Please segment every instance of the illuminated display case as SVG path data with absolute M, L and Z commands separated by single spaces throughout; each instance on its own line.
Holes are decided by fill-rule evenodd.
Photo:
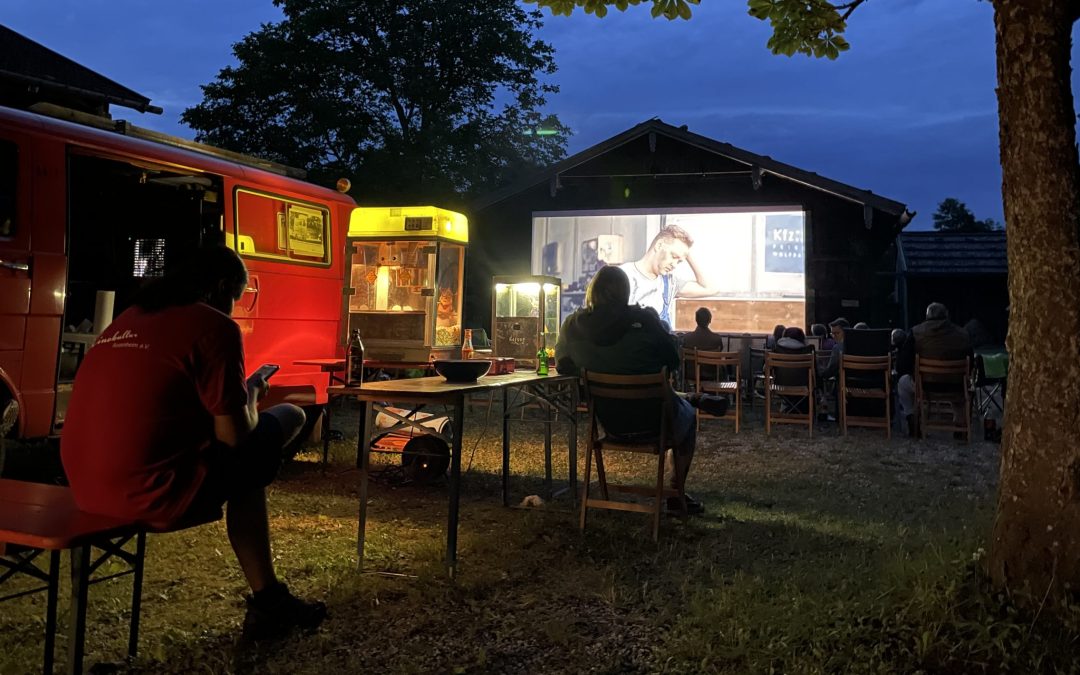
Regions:
M 434 207 L 357 208 L 352 212 L 347 239 L 347 276 L 345 288 L 346 335 L 358 329 L 363 339 L 366 359 L 402 362 L 425 362 L 435 358 L 457 358 L 462 340 L 463 263 L 468 240 L 468 221 L 462 214 Z
M 552 351 L 555 347 L 561 322 L 561 279 L 551 276 L 527 276 L 495 276 L 493 280 L 494 286 L 492 319 L 493 323 L 493 351 L 496 356 L 513 358 L 518 362 L 535 367 L 537 353 L 542 343 Z

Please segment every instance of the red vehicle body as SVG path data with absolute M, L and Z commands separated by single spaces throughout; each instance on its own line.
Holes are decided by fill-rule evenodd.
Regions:
M 20 410 L 13 437 L 36 438 L 57 434 L 62 426 L 67 397 L 81 353 L 93 340 L 93 330 L 87 331 L 100 291 L 115 293 L 115 316 L 129 305 L 132 293 L 148 278 L 195 246 L 216 240 L 238 248 L 247 265 L 251 283 L 233 313 L 244 334 L 249 371 L 266 362 L 282 366 L 273 381 L 273 399 L 309 404 L 325 402 L 326 375 L 314 367 L 293 365 L 297 359 L 340 357 L 344 234 L 355 202 L 345 195 L 276 172 L 280 167 L 248 158 L 177 139 L 159 141 L 136 137 L 121 123 L 121 133 L 0 107 L 0 411 L 14 397 Z

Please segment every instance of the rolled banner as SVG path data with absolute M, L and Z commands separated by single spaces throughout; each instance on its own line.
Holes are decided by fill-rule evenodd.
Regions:
M 115 292 L 98 290 L 96 296 L 93 324 L 93 333 L 99 336 L 113 320 Z

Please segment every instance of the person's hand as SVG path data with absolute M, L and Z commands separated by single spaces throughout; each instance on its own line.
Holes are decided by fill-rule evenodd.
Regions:
M 270 386 L 267 380 L 259 374 L 255 373 L 247 379 L 247 383 L 249 400 L 257 402 L 263 398 L 268 393 Z

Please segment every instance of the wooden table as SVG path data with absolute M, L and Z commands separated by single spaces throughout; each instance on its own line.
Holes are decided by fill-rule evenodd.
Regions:
M 578 376 L 556 374 L 541 376 L 531 372 L 516 372 L 511 374 L 486 376 L 472 383 L 450 383 L 440 376 L 364 383 L 361 387 L 329 387 L 328 394 L 332 396 L 353 396 L 364 403 L 358 438 L 357 462 L 360 473 L 358 541 L 358 565 L 362 567 L 364 554 L 368 493 L 369 464 L 372 435 L 402 428 L 416 429 L 441 439 L 451 447 L 449 483 L 446 564 L 450 576 L 454 575 L 457 559 L 457 531 L 459 515 L 461 462 L 465 396 L 472 393 L 503 390 L 502 497 L 504 506 L 509 506 L 509 457 L 510 449 L 509 422 L 512 411 L 533 403 L 540 403 L 547 412 L 549 423 L 554 410 L 563 413 L 570 422 L 568 441 L 569 463 L 568 480 L 571 495 L 576 495 L 576 449 L 577 432 L 575 410 L 578 403 Z M 446 408 L 451 421 L 450 437 L 421 426 L 414 415 L 425 407 L 434 405 Z M 396 420 L 397 424 L 389 429 L 375 429 L 375 414 L 381 412 Z M 550 471 L 551 423 L 545 424 L 545 447 Z M 391 409 L 390 403 L 411 405 L 411 411 L 403 415 Z

